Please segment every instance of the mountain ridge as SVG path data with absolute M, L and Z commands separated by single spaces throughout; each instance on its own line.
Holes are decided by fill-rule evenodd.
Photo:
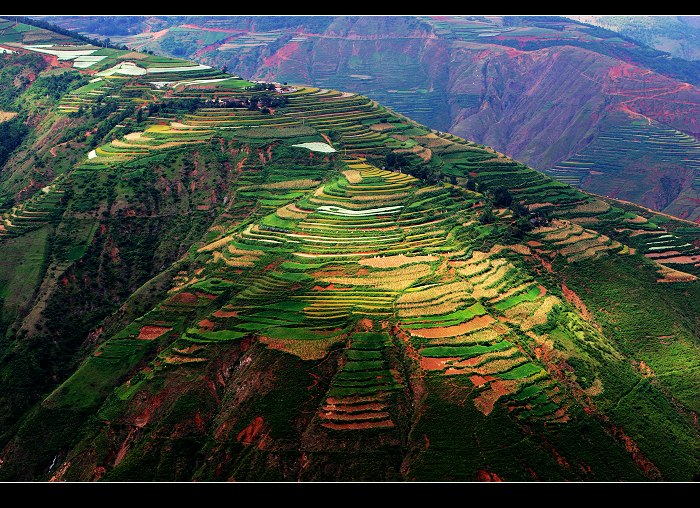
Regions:
M 210 65 L 223 66 L 252 79 L 287 81 L 354 91 L 369 96 L 436 129 L 460 135 L 495 148 L 542 171 L 588 191 L 615 196 L 695 221 L 699 216 L 696 173 L 700 158 L 697 118 L 697 63 L 676 59 L 607 30 L 558 17 L 488 16 L 426 16 L 422 17 L 339 17 L 318 19 L 298 17 L 272 18 L 264 25 L 262 20 L 200 17 L 138 19 L 133 21 L 147 24 L 144 32 L 117 39 L 134 47 L 193 57 Z M 617 155 L 618 163 L 610 163 L 606 141 L 610 130 L 625 148 Z M 54 20 L 77 29 L 86 21 L 68 18 Z M 384 41 L 372 40 L 376 28 L 387 35 Z M 620 182 L 615 191 L 606 184 L 608 178 Z M 666 158 L 658 157 L 658 145 L 666 147 Z M 662 181 L 667 181 L 672 193 L 661 192 Z M 197 41 L 206 39 L 211 45 L 199 46 Z M 634 166 L 642 158 L 645 164 Z

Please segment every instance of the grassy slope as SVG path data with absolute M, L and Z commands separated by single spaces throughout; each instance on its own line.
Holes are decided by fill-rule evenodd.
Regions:
M 44 274 L 47 245 L 47 239 L 49 235 L 48 227 L 43 227 L 24 236 L 8 240 L 3 247 L 3 256 L 0 262 L 0 297 L 2 301 L 2 315 L 0 321 L 0 329 L 4 330 L 8 326 L 30 301 Z

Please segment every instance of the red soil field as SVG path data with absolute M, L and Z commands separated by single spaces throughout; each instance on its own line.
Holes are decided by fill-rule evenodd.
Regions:
M 476 480 L 482 482 L 502 482 L 503 480 L 499 475 L 493 472 L 489 472 L 484 470 L 479 470 L 476 476 Z
M 453 362 L 459 360 L 459 357 L 438 358 L 420 357 L 421 368 L 424 370 L 442 370 L 446 368 L 448 362 Z
M 167 327 L 148 325 L 146 325 L 141 328 L 137 339 L 146 340 L 153 340 L 163 335 L 172 329 L 171 327 Z
M 326 403 L 332 405 L 339 405 L 356 403 L 371 402 L 375 402 L 380 398 L 376 396 L 364 396 L 356 395 L 354 396 L 349 396 L 341 398 L 329 397 L 326 399 Z
M 199 327 L 204 329 L 211 330 L 214 328 L 215 325 L 216 324 L 208 319 L 204 319 L 200 321 L 199 321 L 198 325 Z
M 477 329 L 485 327 L 494 321 L 494 318 L 489 315 L 482 316 L 478 316 L 467 322 L 454 326 L 418 329 L 412 330 L 410 334 L 427 338 L 439 338 L 450 337 L 464 334 Z
M 583 302 L 577 294 L 572 290 L 567 287 L 565 283 L 562 283 L 562 290 L 565 297 L 568 302 L 573 304 L 580 312 L 582 316 L 586 321 L 590 321 L 593 319 L 590 313 Z
M 485 384 L 496 379 L 495 377 L 487 375 L 485 376 L 476 375 L 473 375 L 469 376 L 470 381 L 477 387 Z
M 388 407 L 383 403 L 376 402 L 372 403 L 368 403 L 352 405 L 344 404 L 328 404 L 324 406 L 324 410 L 328 411 L 343 412 L 350 412 L 373 411 L 380 411 Z
M 198 299 L 196 295 L 188 292 L 184 292 L 177 294 L 172 297 L 167 302 L 173 304 L 188 305 L 193 305 L 197 303 Z
M 383 421 L 371 422 L 347 423 L 343 423 L 325 422 L 321 424 L 324 427 L 336 430 L 360 430 L 372 428 L 392 428 L 396 425 L 390 420 L 381 420 Z
M 222 310 L 220 309 L 212 314 L 213 316 L 221 318 L 235 317 L 238 316 L 238 315 L 237 311 L 228 311 Z
M 474 399 L 474 404 L 477 409 L 487 416 L 489 415 L 498 399 L 503 396 L 514 392 L 518 384 L 518 380 L 496 380 L 491 383 L 489 388 Z
M 237 435 L 237 440 L 245 445 L 249 445 L 253 443 L 254 439 L 259 435 L 264 425 L 264 421 L 262 417 L 258 416 L 246 427 Z
M 319 417 L 323 419 L 328 419 L 345 421 L 362 420 L 367 420 L 371 418 L 375 418 L 379 417 L 384 418 L 389 418 L 389 413 L 385 412 L 381 412 L 359 413 L 356 414 L 352 413 L 340 413 L 326 412 L 319 414 Z

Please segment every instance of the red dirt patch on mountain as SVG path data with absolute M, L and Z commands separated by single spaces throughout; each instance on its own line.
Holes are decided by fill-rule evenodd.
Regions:
M 365 403 L 352 405 L 346 404 L 326 404 L 323 409 L 326 411 L 349 412 L 372 411 L 381 411 L 387 408 L 387 404 L 378 402 L 371 402 L 369 403 Z
M 358 331 L 372 331 L 373 329 L 373 321 L 368 318 L 363 318 L 359 320 L 358 321 L 356 327 Z
M 478 470 L 476 477 L 476 481 L 485 482 L 502 482 L 503 480 L 499 475 L 493 472 L 489 472 L 485 470 Z
M 375 412 L 353 413 L 336 413 L 332 411 L 319 413 L 319 418 L 326 419 L 344 421 L 365 421 L 371 418 L 377 418 L 379 417 L 389 419 L 389 413 L 385 411 Z
M 212 330 L 214 327 L 215 325 L 216 324 L 208 319 L 204 319 L 198 322 L 198 326 L 203 329 Z
M 254 439 L 259 435 L 264 425 L 264 421 L 262 417 L 258 416 L 246 427 L 237 435 L 237 440 L 245 445 L 249 445 L 253 443 Z
M 487 383 L 496 379 L 495 377 L 488 375 L 483 376 L 479 375 L 473 375 L 469 376 L 470 381 L 476 386 L 478 387 L 486 384 Z
M 193 305 L 197 303 L 198 299 L 196 295 L 188 292 L 181 292 L 171 297 L 168 301 L 168 303 L 174 304 L 189 305 Z
M 62 479 L 71 463 L 70 461 L 66 461 L 48 481 L 51 482 L 57 482 L 62 481 Z
M 326 404 L 335 405 L 350 404 L 371 402 L 375 402 L 383 398 L 376 395 L 368 396 L 354 395 L 351 396 L 345 396 L 341 398 L 331 397 L 326 397 Z
M 64 61 L 58 59 L 58 56 L 41 53 L 40 55 L 45 62 L 51 67 L 68 68 L 73 68 L 73 61 L 62 60 Z
M 663 257 L 671 255 L 681 255 L 680 251 L 674 250 L 669 250 L 669 251 L 653 253 L 648 253 L 644 254 L 646 258 L 651 258 L 651 259 Z
M 218 310 L 212 314 L 213 316 L 221 318 L 235 317 L 238 316 L 238 315 L 237 311 Z
M 266 266 L 263 271 L 268 271 L 276 269 L 282 262 L 284 260 L 280 259 L 277 259 L 279 260 L 274 261 Z
M 677 256 L 663 259 L 659 260 L 659 263 L 664 263 L 685 264 L 692 264 L 696 263 L 700 260 L 700 256 L 696 255 L 692 256 L 688 256 L 684 255 L 685 256 Z M 645 254 L 646 257 L 652 257 L 648 254 Z
M 622 63 L 622 64 L 610 67 L 608 71 L 608 75 L 610 79 L 616 80 L 622 77 L 628 77 L 636 73 L 636 71 L 640 70 L 632 65 L 626 63 Z
M 614 426 L 612 428 L 613 435 L 622 442 L 626 449 L 632 456 L 633 461 L 639 466 L 648 478 L 657 480 L 661 479 L 661 474 L 657 467 L 648 459 L 643 455 L 638 446 L 621 428 Z
M 99 481 L 102 476 L 106 473 L 106 468 L 102 466 L 96 466 L 93 471 L 93 474 L 92 481 Z
M 144 325 L 140 330 L 137 339 L 146 340 L 153 340 L 163 335 L 172 329 L 171 327 L 167 327 L 148 325 Z
M 562 290 L 566 300 L 574 305 L 580 312 L 582 316 L 586 321 L 590 321 L 593 319 L 590 313 L 583 302 L 580 298 L 574 291 L 567 287 L 565 283 L 562 283 Z
M 299 49 L 299 42 L 290 42 L 280 48 L 272 55 L 263 59 L 263 65 L 267 67 L 270 66 L 278 66 L 282 62 L 290 59 L 295 52 Z
M 553 271 L 552 264 L 541 257 L 535 253 L 534 258 L 538 260 L 547 271 L 547 272 L 552 273 Z
M 411 330 L 410 333 L 416 336 L 428 338 L 438 338 L 451 337 L 467 333 L 487 326 L 495 320 L 491 315 L 485 315 L 483 316 L 478 316 L 464 323 L 453 326 L 419 329 Z
M 360 430 L 372 428 L 392 428 L 396 425 L 390 420 L 383 420 L 381 421 L 358 422 L 348 423 L 343 423 L 325 422 L 321 424 L 324 427 L 336 430 Z
M 337 288 L 332 282 L 331 284 L 325 287 L 324 287 L 317 285 L 312 288 L 313 291 L 323 291 L 327 290 L 346 291 L 347 291 L 353 288 Z
M 497 400 L 503 396 L 514 392 L 517 388 L 519 381 L 517 380 L 501 380 L 499 379 L 492 382 L 487 390 L 482 392 L 473 400 L 475 407 L 485 415 L 488 416 L 492 410 Z
M 422 370 L 441 370 L 445 369 L 447 363 L 453 361 L 459 360 L 459 357 L 436 358 L 420 357 L 420 363 Z
M 133 425 L 137 428 L 142 428 L 146 426 L 157 409 L 162 405 L 167 393 L 161 392 L 150 398 L 146 403 L 143 411 L 136 416 L 133 421 Z

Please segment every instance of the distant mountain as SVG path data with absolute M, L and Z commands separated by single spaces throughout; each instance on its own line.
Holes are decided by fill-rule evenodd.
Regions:
M 249 79 L 272 79 L 354 91 L 368 96 L 435 129 L 447 131 L 490 146 L 566 182 L 592 192 L 628 200 L 690 220 L 700 220 L 700 122 L 700 63 L 675 58 L 605 29 L 555 17 L 400 16 L 396 17 L 150 17 L 116 21 L 108 17 L 101 25 L 82 17 L 50 18 L 58 24 L 88 33 L 98 30 L 115 42 L 139 49 L 188 58 L 233 72 Z M 126 30 L 132 35 L 118 36 Z
M 669 53 L 675 57 L 691 60 L 700 60 L 700 16 L 696 15 L 658 16 L 641 15 L 633 16 L 624 16 L 603 15 L 599 16 L 567 16 L 572 19 L 609 29 L 636 40 L 655 49 Z
M 698 414 L 700 382 L 700 226 L 626 202 L 587 194 L 478 143 L 429 128 L 361 94 L 292 83 L 255 83 L 192 61 L 91 44 L 15 20 L 0 18 L 0 308 L 0 481 L 691 481 L 700 475 Z M 330 25 L 316 52 L 342 47 L 357 69 L 372 58 L 366 47 L 385 47 L 379 21 L 374 44 Z M 508 102 L 508 81 L 492 57 L 483 71 L 490 96 Z M 529 67 L 557 62 L 556 48 L 534 55 L 505 47 L 501 52 Z M 286 41 L 268 62 L 273 69 L 285 54 Z

